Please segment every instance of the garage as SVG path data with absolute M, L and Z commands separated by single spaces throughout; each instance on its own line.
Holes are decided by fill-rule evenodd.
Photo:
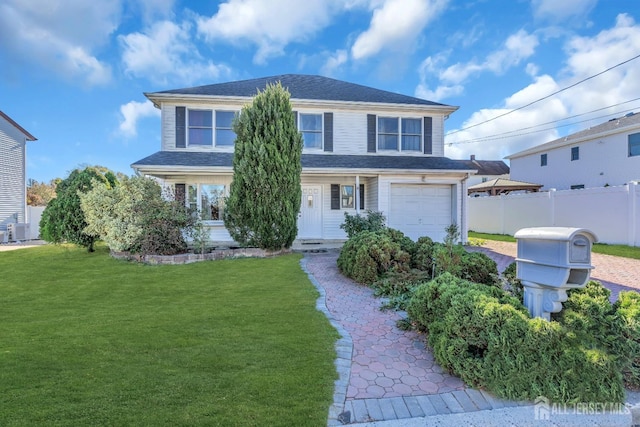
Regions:
M 390 195 L 390 208 L 388 222 L 389 226 L 399 230 L 415 241 L 422 236 L 427 236 L 438 242 L 442 242 L 446 234 L 445 229 L 453 222 L 452 209 L 452 185 L 416 184 L 391 184 Z

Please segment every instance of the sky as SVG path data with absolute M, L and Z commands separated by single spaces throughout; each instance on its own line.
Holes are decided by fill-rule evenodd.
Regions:
M 160 114 L 143 93 L 290 73 L 316 74 L 460 107 L 446 120 L 445 155 L 449 158 L 495 160 L 634 111 L 640 112 L 640 12 L 639 0 L 237 0 L 215 1 L 145 0 L 4 0 L 0 5 L 0 108 L 39 140 L 28 143 L 27 178 L 47 182 L 85 165 L 100 165 L 131 176 L 130 164 L 160 150 Z

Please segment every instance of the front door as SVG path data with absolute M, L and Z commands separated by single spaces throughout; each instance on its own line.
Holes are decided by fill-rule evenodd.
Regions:
M 322 186 L 318 185 L 306 185 L 302 187 L 302 197 L 299 215 L 298 216 L 298 239 L 315 239 L 322 238 Z

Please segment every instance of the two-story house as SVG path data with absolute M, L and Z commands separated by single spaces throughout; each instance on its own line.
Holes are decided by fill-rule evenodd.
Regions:
M 508 156 L 512 179 L 543 184 L 543 191 L 552 188 L 563 190 L 622 185 L 640 179 L 640 114 L 630 113 L 622 117 L 616 118 L 595 126 Z
M 150 93 L 144 93 L 161 112 L 161 150 L 131 165 L 139 173 L 159 178 L 166 184 L 174 185 L 178 193 L 185 194 L 185 203 L 200 210 L 203 219 L 210 229 L 212 240 L 225 242 L 231 239 L 223 224 L 224 200 L 233 178 L 232 161 L 235 135 L 232 129 L 233 117 L 268 83 L 280 82 L 291 94 L 291 102 L 304 143 L 301 175 L 302 197 L 298 223 L 298 242 L 341 240 L 347 237 L 340 227 L 346 212 L 352 214 L 366 210 L 380 211 L 385 215 L 389 226 L 400 230 L 413 239 L 427 235 L 440 242 L 444 238 L 446 226 L 457 223 L 466 241 L 466 218 L 465 209 L 466 179 L 476 171 L 464 162 L 444 158 L 444 120 L 458 108 L 425 100 L 320 76 L 289 74 L 262 78 Z
M 1 235 L 0 242 L 4 240 L 5 233 L 9 224 L 25 223 L 27 219 L 26 208 L 26 141 L 33 141 L 37 139 L 7 115 L 0 110 L 0 166 L 0 227 Z

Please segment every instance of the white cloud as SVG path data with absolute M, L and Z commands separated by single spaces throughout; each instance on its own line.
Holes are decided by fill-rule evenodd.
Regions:
M 416 96 L 436 101 L 464 93 L 464 84 L 471 76 L 487 71 L 500 75 L 534 54 L 539 42 L 536 36 L 528 33 L 522 29 L 507 38 L 502 48 L 488 54 L 484 62 L 479 63 L 474 60 L 466 63 L 457 63 L 444 68 L 443 64 L 447 61 L 447 54 L 443 53 L 428 57 L 421 63 L 419 70 L 420 82 L 415 91 Z M 438 81 L 435 89 L 430 89 L 428 82 L 433 75 L 437 75 Z
M 160 110 L 155 108 L 149 100 L 143 102 L 131 101 L 126 104 L 120 106 L 120 113 L 122 117 L 119 127 L 119 131 L 126 137 L 135 137 L 137 134 L 137 124 L 140 119 L 147 117 L 160 117 Z
M 369 29 L 358 36 L 351 49 L 352 57 L 357 61 L 374 55 L 385 49 L 396 51 L 406 51 L 411 49 L 416 37 L 420 34 L 427 24 L 442 12 L 449 0 L 387 0 L 374 9 Z
M 167 84 L 170 80 L 184 84 L 191 84 L 203 79 L 218 79 L 222 76 L 230 74 L 230 70 L 226 65 L 214 63 L 201 58 L 196 48 L 190 39 L 191 26 L 185 22 L 180 25 L 170 21 L 157 21 L 144 32 L 139 32 L 118 36 L 124 50 L 122 57 L 126 72 L 136 77 L 144 77 L 161 84 Z
M 535 17 L 547 19 L 557 22 L 566 20 L 572 17 L 585 17 L 596 5 L 598 0 L 532 0 L 532 5 Z
M 56 1 L 48 0 L 36 0 L 27 2 L 18 0 L 8 0 L 0 4 L 0 47 L 10 54 L 10 60 L 4 65 L 10 67 L 13 60 L 20 62 L 34 64 L 44 69 L 73 80 L 78 80 L 91 85 L 107 83 L 111 77 L 110 67 L 96 57 L 94 51 L 109 41 L 108 37 L 117 27 L 120 17 L 121 5 L 119 0 L 108 0 L 97 2 L 88 2 L 81 0 Z
M 219 40 L 223 40 L 235 43 L 248 43 L 259 47 L 254 57 L 254 63 L 263 64 L 270 57 L 282 55 L 284 47 L 289 43 L 304 40 L 329 24 L 333 13 L 339 6 L 343 7 L 338 0 L 306 0 L 303 4 L 296 0 L 272 0 L 268 2 L 261 0 L 229 0 L 220 5 L 217 13 L 210 17 L 198 17 L 197 22 L 198 32 L 209 42 L 213 43 Z
M 611 116 L 602 117 L 607 114 L 624 115 L 624 108 L 640 107 L 638 102 L 619 107 L 611 107 L 615 104 L 630 100 L 640 93 L 640 69 L 638 59 L 625 65 L 618 67 L 559 94 L 503 117 L 469 129 L 460 131 L 454 130 L 446 138 L 445 154 L 454 158 L 466 158 L 471 154 L 477 154 L 479 159 L 497 159 L 552 140 L 567 133 L 571 133 L 607 121 Z M 566 66 L 558 72 L 555 78 L 549 75 L 535 76 L 537 70 L 534 65 L 527 67 L 533 77 L 533 83 L 503 100 L 501 108 L 480 110 L 472 114 L 463 124 L 461 129 L 467 128 L 539 99 L 633 57 L 640 51 L 640 27 L 628 15 L 620 14 L 614 27 L 604 30 L 592 37 L 572 37 L 565 44 Z M 570 116 L 581 114 L 606 107 L 610 108 L 566 121 L 535 128 L 552 128 L 542 132 L 530 133 L 534 130 L 525 128 L 563 119 Z M 513 130 L 521 130 L 514 135 L 471 143 L 467 142 L 480 138 L 493 136 Z M 576 123 L 585 120 L 589 122 Z
M 346 63 L 348 59 L 348 55 L 347 51 L 343 49 L 339 49 L 332 54 L 330 54 L 328 58 L 325 62 L 321 69 L 321 75 L 332 76 L 342 65 Z

